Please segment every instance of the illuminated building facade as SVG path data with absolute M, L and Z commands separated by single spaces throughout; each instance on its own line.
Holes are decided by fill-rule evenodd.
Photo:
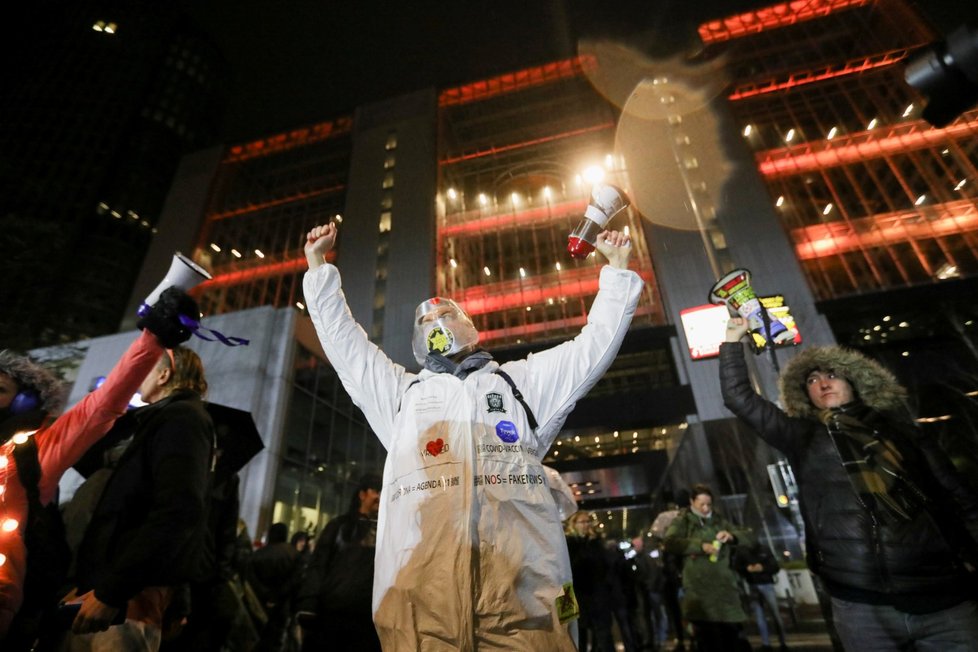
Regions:
M 359 472 L 381 467 L 384 454 L 319 350 L 301 296 L 303 233 L 329 218 L 343 223 L 335 258 L 352 312 L 370 338 L 399 363 L 416 369 L 409 341 L 416 304 L 433 295 L 450 295 L 469 311 L 496 360 L 516 359 L 571 337 L 580 329 L 596 290 L 599 260 L 574 261 L 566 253 L 567 235 L 580 219 L 595 175 L 623 187 L 636 203 L 613 226 L 628 229 L 634 243 L 633 268 L 647 281 L 637 314 L 615 365 L 574 412 L 545 461 L 560 470 L 591 509 L 601 509 L 610 529 L 627 530 L 648 521 L 652 492 L 701 480 L 714 481 L 728 514 L 751 524 L 778 523 L 765 467 L 777 456 L 737 426 L 721 404 L 715 362 L 690 360 L 678 314 L 703 302 L 718 275 L 740 265 L 752 269 L 759 289 L 784 294 L 808 344 L 880 342 L 904 322 L 881 301 L 914 308 L 903 293 L 960 287 L 976 269 L 973 245 L 974 112 L 942 131 L 919 122 L 920 100 L 902 82 L 900 61 L 935 37 L 901 1 L 816 0 L 786 4 L 702 25 L 702 62 L 722 61 L 732 80 L 710 101 L 680 111 L 681 75 L 664 75 L 641 87 L 661 113 L 624 111 L 595 89 L 600 51 L 452 88 L 424 91 L 358 108 L 355 114 L 241 145 L 186 156 L 164 212 L 166 231 L 161 230 L 131 299 L 131 308 L 147 293 L 174 249 L 189 250 L 215 273 L 199 294 L 205 315 L 229 316 L 270 304 L 297 316 L 280 334 L 292 369 L 281 395 L 281 431 L 269 432 L 268 481 L 253 503 L 274 507 L 261 517 L 316 529 L 339 510 Z M 756 358 L 759 386 L 772 396 L 776 371 L 764 356 Z M 878 319 L 880 337 L 855 341 L 869 319 Z M 905 336 L 930 337 L 908 317 Z M 790 523 L 772 536 L 793 547 Z
M 945 129 L 935 129 L 921 119 L 922 100 L 903 80 L 903 70 L 910 54 L 939 37 L 902 0 L 809 2 L 810 12 L 779 12 L 776 7 L 703 25 L 699 31 L 710 53 L 721 51 L 729 58 L 734 84 L 727 99 L 756 155 L 756 160 L 818 300 L 974 276 L 978 271 L 975 234 L 978 223 L 975 195 L 978 110 L 970 111 Z
M 369 336 L 397 362 L 417 369 L 409 343 L 416 305 L 433 294 L 454 297 L 472 314 L 487 346 L 500 361 L 520 357 L 572 337 L 585 323 L 586 312 L 596 292 L 600 265 L 594 257 L 578 262 L 566 255 L 567 235 L 581 218 L 595 173 L 630 190 L 613 142 L 618 111 L 590 86 L 584 74 L 589 62 L 578 57 L 439 92 L 429 90 L 358 108 L 355 114 L 240 145 L 202 151 L 185 158 L 164 213 L 166 219 L 131 298 L 130 313 L 153 285 L 175 249 L 189 250 L 215 277 L 200 286 L 199 299 L 204 315 L 218 315 L 267 306 L 296 310 L 300 318 L 283 336 L 294 343 L 293 381 L 287 397 L 281 441 L 272 448 L 276 478 L 266 500 L 275 506 L 265 517 L 315 529 L 340 508 L 335 500 L 362 469 L 380 469 L 384 453 L 321 354 L 307 318 L 301 290 L 304 233 L 329 218 L 342 225 L 335 257 L 352 312 Z M 680 384 L 670 348 L 675 331 L 665 321 L 639 211 L 630 210 L 616 218 L 615 228 L 628 229 L 634 243 L 633 267 L 647 282 L 631 331 L 613 368 L 575 411 L 552 461 L 593 467 L 590 457 L 617 457 L 627 486 L 599 490 L 609 499 L 630 504 L 651 492 L 652 470 L 666 466 L 668 446 L 693 409 L 690 391 Z M 201 216 L 198 227 L 186 215 Z M 633 451 L 654 461 L 631 457 Z
M 974 378 L 978 368 L 978 310 L 973 299 L 978 283 L 978 109 L 972 109 L 944 128 L 934 128 L 920 117 L 925 101 L 903 80 L 906 63 L 923 47 L 941 38 L 906 0 L 820 0 L 802 3 L 790 2 L 700 25 L 705 58 L 724 57 L 733 82 L 726 91 L 726 102 L 745 143 L 751 148 L 770 201 L 791 242 L 821 313 L 825 314 L 839 342 L 862 349 L 889 365 L 911 389 L 912 403 L 926 423 L 940 431 L 949 450 L 978 449 L 978 441 L 966 444 L 973 410 Z
M 213 142 L 223 107 L 225 63 L 211 41 L 190 26 L 176 5 L 136 1 L 88 0 L 67 5 L 45 1 L 24 5 L 19 23 L 26 28 L 12 31 L 5 40 L 4 100 L 0 103 L 0 216 L 5 224 L 0 241 L 0 274 L 4 279 L 4 318 L 0 327 L 0 345 L 21 348 L 76 340 L 117 330 L 127 296 L 158 225 L 160 212 L 181 156 Z

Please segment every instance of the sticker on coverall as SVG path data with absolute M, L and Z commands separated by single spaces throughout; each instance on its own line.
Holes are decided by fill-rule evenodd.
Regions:
M 506 413 L 507 411 L 504 404 L 504 400 L 502 394 L 495 392 L 491 392 L 486 394 L 485 398 L 487 403 L 487 407 L 486 409 L 487 413 L 499 412 L 500 413 Z
M 519 439 L 519 434 L 516 425 L 509 421 L 501 421 L 496 424 L 495 429 L 496 434 L 499 439 L 506 443 L 516 443 Z
M 556 598 L 555 605 L 560 623 L 564 624 L 580 615 L 580 610 L 573 587 L 572 582 L 563 583 L 563 593 Z

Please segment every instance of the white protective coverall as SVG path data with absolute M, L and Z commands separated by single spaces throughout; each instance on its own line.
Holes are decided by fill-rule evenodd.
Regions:
M 494 361 L 462 378 L 425 369 L 415 375 L 389 360 L 353 319 L 342 291 L 339 272 L 333 265 L 325 264 L 305 274 L 304 289 L 307 305 L 324 350 L 345 387 L 388 452 L 379 515 L 373 595 L 374 620 L 385 651 L 528 650 L 554 652 L 576 650 L 576 610 L 570 606 L 571 571 L 560 520 L 541 461 L 577 400 L 586 394 L 613 361 L 635 311 L 643 283 L 635 272 L 604 266 L 600 273 L 599 290 L 582 331 L 575 339 L 501 367 L 511 377 L 540 424 L 534 433 L 509 384 L 493 370 L 501 368 Z

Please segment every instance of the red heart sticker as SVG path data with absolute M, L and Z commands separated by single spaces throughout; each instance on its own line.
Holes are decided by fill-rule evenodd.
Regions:
M 430 441 L 426 444 L 426 448 L 427 452 L 433 456 L 437 457 L 443 451 L 445 447 L 443 439 L 439 438 L 440 439 Z

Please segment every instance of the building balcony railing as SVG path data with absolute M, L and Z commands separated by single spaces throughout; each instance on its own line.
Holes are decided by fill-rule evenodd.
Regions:
M 297 129 L 254 141 L 229 147 L 222 163 L 227 164 L 261 156 L 266 156 L 297 147 L 304 146 L 352 132 L 353 121 L 351 117 L 342 117 L 334 120 L 317 124 L 309 127 Z
M 526 324 L 497 329 L 480 331 L 479 344 L 485 346 L 489 346 L 494 342 L 510 341 L 517 339 L 531 339 L 536 336 L 547 333 L 561 333 L 582 328 L 586 323 L 586 314 L 562 319 Z M 640 305 L 635 312 L 635 317 L 643 317 L 657 314 L 658 310 L 653 305 Z
M 280 261 L 267 261 L 260 264 L 252 264 L 240 263 L 241 267 L 227 271 L 217 271 L 210 280 L 204 282 L 197 286 L 194 292 L 200 292 L 233 286 L 264 279 L 304 272 L 307 267 L 306 257 L 302 256 L 290 256 L 286 253 Z M 336 256 L 336 250 L 331 250 L 326 257 L 326 261 L 333 262 Z
M 734 39 L 772 29 L 780 28 L 809 20 L 820 18 L 835 12 L 866 5 L 874 4 L 877 0 L 794 0 L 764 8 L 718 20 L 706 22 L 699 26 L 698 31 L 701 39 L 706 44 Z
M 548 143 L 615 128 L 617 124 L 613 121 L 607 121 L 598 124 L 539 137 L 516 143 L 490 147 L 454 155 L 450 155 L 440 159 L 439 164 L 443 166 L 451 165 L 475 159 L 492 156 L 496 156 L 508 152 L 533 147 Z
M 344 191 L 346 187 L 345 183 L 305 192 L 300 192 L 287 196 L 250 204 L 232 209 L 208 212 L 206 219 L 212 222 L 251 213 L 256 213 L 270 208 L 277 207 L 318 197 Z
M 501 75 L 461 86 L 444 90 L 439 95 L 439 107 L 446 107 L 470 103 L 552 82 L 583 75 L 587 71 L 594 69 L 597 65 L 594 56 L 584 55 Z
M 913 210 L 881 214 L 853 220 L 832 222 L 793 229 L 790 234 L 795 246 L 797 256 L 801 261 L 834 256 L 847 252 L 886 246 L 929 238 L 961 234 L 978 230 L 978 208 L 972 200 L 960 200 Z
M 907 47 L 887 52 L 878 53 L 835 64 L 829 64 L 815 69 L 795 71 L 761 81 L 753 81 L 739 84 L 728 97 L 731 102 L 769 93 L 778 92 L 831 79 L 854 75 L 891 66 L 906 59 L 911 51 Z
M 756 156 L 759 171 L 767 178 L 776 178 L 809 172 L 814 170 L 843 165 L 945 144 L 951 140 L 978 134 L 978 109 L 964 114 L 959 120 L 944 128 L 938 129 L 923 121 L 914 121 L 897 124 L 887 129 L 879 128 L 836 137 L 831 140 L 820 140 L 794 146 L 759 152 Z
M 453 299 L 457 302 L 472 316 L 524 307 L 543 304 L 551 300 L 593 295 L 597 293 L 599 280 L 599 268 L 590 266 L 513 280 L 491 283 L 472 287 L 453 293 Z M 652 269 L 639 268 L 635 270 L 648 284 L 653 281 Z
M 587 199 L 580 199 L 515 210 L 493 212 L 491 209 L 478 209 L 449 215 L 447 219 L 450 223 L 438 228 L 438 235 L 443 238 L 478 234 L 519 227 L 529 224 L 537 225 L 564 220 L 570 217 L 580 217 L 587 205 Z

